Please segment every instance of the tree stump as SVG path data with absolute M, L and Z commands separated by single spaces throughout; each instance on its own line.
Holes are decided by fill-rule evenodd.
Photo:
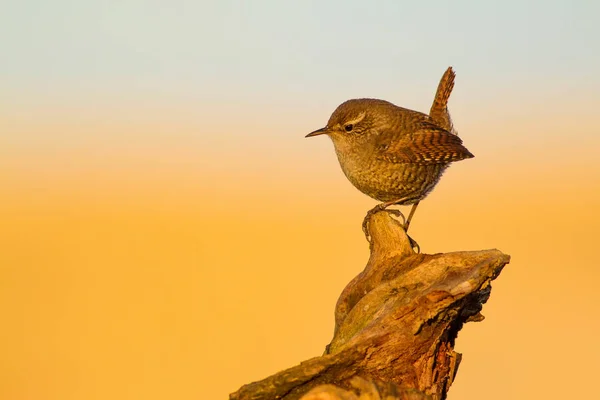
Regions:
M 334 337 L 322 356 L 310 359 L 260 381 L 245 385 L 229 396 L 231 400 L 262 399 L 344 400 L 365 399 L 444 399 L 460 365 L 461 355 L 453 350 L 456 337 L 465 322 L 483 320 L 482 306 L 490 296 L 491 284 L 511 258 L 498 250 L 465 251 L 440 254 L 416 254 L 401 224 L 386 211 L 373 214 L 369 226 L 372 244 L 370 257 L 365 269 L 347 285 L 341 294 L 336 305 Z

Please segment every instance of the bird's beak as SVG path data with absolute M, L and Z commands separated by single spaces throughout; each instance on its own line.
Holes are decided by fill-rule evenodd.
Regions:
M 312 132 L 305 136 L 306 137 L 311 137 L 327 133 L 327 127 L 326 127 L 319 129 Z

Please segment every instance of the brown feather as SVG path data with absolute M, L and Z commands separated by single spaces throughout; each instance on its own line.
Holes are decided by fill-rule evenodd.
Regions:
M 431 164 L 442 164 L 461 160 L 474 157 L 462 144 L 462 140 L 457 136 L 430 123 L 422 122 L 416 131 L 409 135 L 400 138 L 390 133 L 381 135 L 381 140 L 377 148 L 377 153 L 376 157 L 394 163 Z
M 432 118 L 439 126 L 456 135 L 457 133 L 454 129 L 451 118 L 448 111 L 448 104 L 449 98 L 454 87 L 455 73 L 451 67 L 449 67 L 440 80 L 432 106 L 429 114 Z

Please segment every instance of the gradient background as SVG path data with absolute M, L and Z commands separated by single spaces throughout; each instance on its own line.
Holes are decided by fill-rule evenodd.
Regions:
M 458 72 L 450 107 L 456 127 L 475 158 L 454 165 L 417 213 L 410 231 L 427 253 L 498 248 L 514 257 L 494 286 L 484 322 L 465 326 L 456 344 L 465 357 L 449 399 L 553 399 L 595 396 L 600 352 L 600 300 L 597 244 L 600 219 L 600 33 L 598 1 L 417 2 L 145 1 L 23 1 L 3 5 L 0 20 L 1 56 L 0 69 L 0 313 L 0 399 L 222 399 L 238 387 L 320 354 L 332 336 L 334 303 L 345 284 L 364 267 L 369 253 L 360 226 L 364 213 L 376 203 L 345 181 L 328 138 L 303 139 L 305 134 L 324 125 L 336 105 L 351 97 L 378 97 L 427 113 L 441 75 L 449 64 Z

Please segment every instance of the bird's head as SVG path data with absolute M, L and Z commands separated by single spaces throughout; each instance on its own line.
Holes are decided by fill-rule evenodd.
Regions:
M 387 123 L 388 109 L 395 107 L 394 105 L 386 101 L 374 99 L 353 99 L 343 103 L 334 111 L 325 127 L 309 133 L 306 137 L 311 137 L 325 134 L 331 137 L 335 144 L 360 142 L 370 135 L 377 133 L 380 126 Z

